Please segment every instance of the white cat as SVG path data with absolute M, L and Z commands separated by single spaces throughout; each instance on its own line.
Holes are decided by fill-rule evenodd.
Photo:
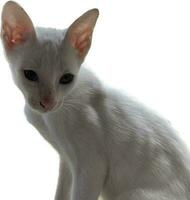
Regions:
M 48 142 L 56 149 L 60 156 L 60 173 L 55 200 L 97 200 L 100 195 L 106 200 L 190 200 L 190 169 L 189 154 L 184 145 L 176 135 L 175 131 L 167 122 L 145 107 L 132 99 L 102 85 L 98 79 L 89 71 L 81 66 L 90 47 L 94 27 L 99 14 L 97 9 L 90 10 L 77 19 L 67 30 L 61 30 L 42 28 L 35 29 L 28 15 L 17 3 L 10 1 L 5 4 L 2 13 L 2 30 L 1 35 L 6 56 L 9 62 L 15 84 L 20 88 L 26 100 L 25 113 L 29 122 L 34 125 Z

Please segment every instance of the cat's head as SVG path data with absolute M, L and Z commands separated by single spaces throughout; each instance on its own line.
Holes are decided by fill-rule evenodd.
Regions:
M 20 5 L 12 1 L 9 1 L 4 5 L 2 13 L 2 19 L 1 36 L 5 53 L 11 68 L 13 79 L 22 92 L 28 105 L 33 109 L 40 112 L 45 112 L 58 109 L 63 103 L 65 98 L 76 84 L 77 76 L 81 65 L 90 48 L 93 31 L 99 13 L 97 9 L 93 9 L 88 11 L 71 24 L 71 25 L 66 31 L 62 31 L 54 29 L 45 29 L 41 28 L 35 29 L 31 20 L 27 14 Z

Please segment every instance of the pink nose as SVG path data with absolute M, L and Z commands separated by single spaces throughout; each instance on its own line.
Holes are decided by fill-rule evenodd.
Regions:
M 54 106 L 55 105 L 53 99 L 49 98 L 50 97 L 47 97 L 43 98 L 40 102 L 40 106 L 45 109 L 48 110 L 52 109 Z

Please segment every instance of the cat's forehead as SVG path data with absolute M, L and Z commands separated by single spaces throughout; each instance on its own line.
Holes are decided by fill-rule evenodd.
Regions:
M 50 41 L 46 41 L 46 42 L 39 43 L 35 45 L 31 48 L 26 50 L 22 55 L 21 60 L 21 67 L 24 68 L 28 68 L 32 69 L 41 70 L 52 71 L 56 69 L 57 71 L 58 69 L 62 70 L 66 64 L 65 63 L 64 59 L 64 55 L 60 52 L 59 47 Z
M 64 56 L 60 49 L 61 49 L 60 45 L 57 44 L 52 41 L 42 41 L 44 42 L 40 43 L 38 48 L 39 54 L 34 57 L 34 59 L 37 59 L 40 64 L 40 66 L 38 67 L 42 68 L 46 67 L 50 69 L 51 68 L 61 68 L 64 64 Z
M 55 63 L 58 67 L 64 60 L 63 58 L 64 58 L 63 52 L 61 51 L 62 45 L 63 40 L 65 36 L 65 31 L 49 28 L 37 28 L 36 30 L 38 41 L 37 49 L 40 61 L 42 66 L 45 65 L 55 65 Z
M 64 55 L 63 51 L 61 51 L 62 46 L 62 42 L 64 38 L 64 31 L 54 29 L 38 28 L 36 29 L 37 37 L 37 43 L 34 44 L 28 48 L 24 49 L 23 54 L 22 66 L 26 67 L 25 66 L 26 64 L 31 68 L 44 69 L 49 71 L 55 69 L 63 69 L 66 64 L 65 63 Z
M 59 45 L 63 40 L 65 36 L 66 30 L 62 30 L 53 28 L 44 28 L 38 27 L 34 30 L 36 30 L 36 33 L 39 41 L 43 42 L 42 43 L 46 41 L 51 41 L 56 44 Z

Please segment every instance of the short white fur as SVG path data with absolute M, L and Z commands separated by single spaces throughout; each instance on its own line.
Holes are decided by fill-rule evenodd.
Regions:
M 88 70 L 82 64 L 90 47 L 94 27 L 99 14 L 97 9 L 93 9 L 80 16 L 67 30 L 59 30 L 47 28 L 34 28 L 31 20 L 24 10 L 16 2 L 10 1 L 5 4 L 2 14 L 2 21 L 1 36 L 6 56 L 10 66 L 15 84 L 20 88 L 26 100 L 25 113 L 28 120 L 57 151 L 60 156 L 60 168 L 58 184 L 55 200 L 96 200 L 101 196 L 106 200 L 190 200 L 190 168 L 189 153 L 185 146 L 178 137 L 176 132 L 167 121 L 163 119 L 140 103 L 127 96 L 105 86 Z M 62 86 L 59 81 L 64 73 L 72 73 L 75 77 L 71 83 Z M 23 70 L 31 70 L 37 73 L 39 80 L 35 82 L 26 79 Z

